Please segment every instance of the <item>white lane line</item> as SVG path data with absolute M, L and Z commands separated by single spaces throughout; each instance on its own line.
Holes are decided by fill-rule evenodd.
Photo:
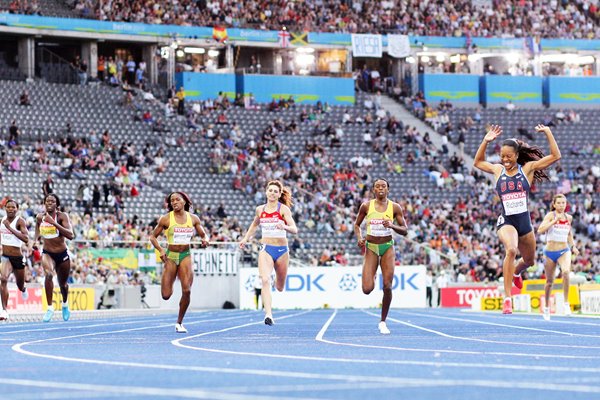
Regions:
M 550 321 L 544 321 L 541 315 L 537 317 L 531 314 L 514 313 L 510 318 L 500 313 L 483 312 L 479 311 L 461 310 L 460 312 L 465 314 L 465 316 L 474 316 L 483 317 L 496 320 L 501 319 L 505 320 L 508 318 L 520 321 L 535 321 L 542 322 L 545 324 L 557 324 L 576 325 L 600 327 L 600 323 L 587 322 L 583 322 L 580 320 L 591 319 L 600 319 L 598 316 L 557 316 L 553 314 L 550 316 L 552 317 Z M 453 315 L 451 312 L 440 312 L 440 314 Z M 422 315 L 431 315 L 425 313 Z
M 69 323 L 64 324 L 58 321 L 58 325 L 53 323 L 48 323 L 40 324 L 40 328 L 34 329 L 32 328 L 9 331 L 0 331 L 0 335 L 31 332 L 50 331 L 58 330 L 63 331 L 69 329 L 83 329 L 91 327 L 97 327 L 117 325 L 123 325 L 136 323 L 155 322 L 173 320 L 173 315 L 169 315 L 161 314 L 154 317 L 148 316 L 146 315 L 138 317 L 128 317 L 122 320 L 115 322 L 98 323 L 90 325 L 86 324 L 78 325 L 84 321 L 79 320 L 77 325 L 73 325 Z M 205 311 L 196 311 L 192 314 L 200 314 L 195 316 L 190 314 L 187 315 L 186 321 L 195 317 L 208 317 L 216 312 L 207 310 Z M 237 316 L 247 315 L 247 313 L 236 313 Z
M 464 318 L 453 317 L 449 317 L 433 315 L 427 315 L 409 312 L 407 311 L 399 311 L 399 313 L 409 315 L 421 317 L 433 318 L 450 320 L 457 321 L 466 322 L 485 325 L 505 327 L 517 329 L 534 331 L 538 332 L 551 333 L 568 336 L 575 337 L 583 337 L 600 338 L 600 335 L 581 334 L 577 333 L 567 332 L 547 329 L 528 327 L 516 325 L 505 324 L 483 321 L 475 320 Z
M 322 339 L 325 333 L 329 327 L 333 320 L 337 314 L 338 309 L 335 309 L 333 313 L 323 326 L 315 338 L 315 340 L 320 341 L 322 341 Z
M 404 325 L 441 336 L 452 339 L 485 343 L 501 344 L 505 344 L 519 346 L 545 347 L 552 348 L 564 348 L 595 349 L 600 349 L 600 346 L 589 346 L 565 344 L 549 344 L 529 342 L 504 341 L 498 340 L 474 338 L 448 334 L 418 325 L 388 317 L 388 320 Z M 364 313 L 374 316 L 378 316 L 377 314 L 362 310 Z
M 19 379 L 10 379 L 0 378 L 0 384 L 7 385 L 13 385 L 51 389 L 91 391 L 103 392 L 112 394 L 129 395 L 158 396 L 162 396 L 175 398 L 180 397 L 202 399 L 227 400 L 255 400 L 257 395 L 250 395 L 230 393 L 220 393 L 210 390 L 202 390 L 197 388 L 191 389 L 164 388 L 154 387 L 124 386 L 71 383 L 66 382 L 46 381 Z M 280 399 L 285 397 L 280 396 L 274 397 L 261 395 L 261 399 Z
M 85 359 L 32 353 L 14 345 L 13 350 L 36 357 L 88 364 L 129 367 L 162 370 L 214 373 L 221 374 L 246 375 L 270 377 L 320 380 L 331 380 L 345 382 L 354 382 L 390 384 L 404 386 L 427 387 L 451 386 L 462 387 L 486 387 L 536 389 L 544 389 L 552 391 L 595 393 L 600 393 L 600 388 L 591 386 L 579 385 L 575 387 L 568 385 L 560 385 L 532 382 L 513 382 L 507 383 L 490 380 L 465 381 L 464 379 L 456 380 L 448 380 L 404 378 L 340 374 L 328 374 L 258 369 L 226 368 L 182 365 L 149 364 L 130 362 L 106 361 L 95 359 Z M 462 363 L 397 361 L 396 364 L 440 367 L 454 367 L 463 368 L 472 367 L 480 369 L 491 368 L 533 370 L 575 372 L 589 372 L 596 373 L 600 372 L 600 368 L 565 368 L 549 366 L 519 366 L 483 363 L 478 364 Z M 384 360 L 365 360 L 374 364 L 386 364 Z M 61 388 L 65 388 L 64 383 L 58 383 Z M 351 359 L 346 362 L 354 362 L 361 361 Z M 156 329 L 156 325 L 145 329 Z M 59 340 L 63 338 L 45 339 L 48 340 Z M 123 331 L 139 330 L 134 328 Z M 73 337 L 79 337 L 88 335 L 76 335 Z M 40 381 L 32 381 L 39 385 Z

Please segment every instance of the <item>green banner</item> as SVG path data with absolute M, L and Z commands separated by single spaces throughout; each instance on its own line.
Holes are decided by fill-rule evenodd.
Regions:
M 88 249 L 93 258 L 103 263 L 111 266 L 111 268 L 117 269 L 121 268 L 134 269 L 138 269 L 138 250 L 136 249 L 113 248 L 105 249 L 92 249 Z

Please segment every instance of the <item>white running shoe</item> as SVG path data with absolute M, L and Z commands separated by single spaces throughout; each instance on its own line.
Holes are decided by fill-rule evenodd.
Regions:
M 564 304 L 564 316 L 571 316 L 572 312 L 571 311 L 570 304 L 566 302 Z
M 551 317 L 550 316 L 550 311 L 549 307 L 543 307 L 543 316 L 544 320 L 549 321 Z
M 177 323 L 175 327 L 176 332 L 179 333 L 186 333 L 188 332 L 186 328 L 181 324 Z
M 26 290 L 21 292 L 21 297 L 23 301 L 24 299 L 24 301 L 28 299 L 28 293 L 27 289 L 24 289 Z
M 379 330 L 381 334 L 385 334 L 386 335 L 391 333 L 387 326 L 385 321 L 381 321 L 378 326 Z
M 9 321 L 9 315 L 7 311 L 7 310 L 2 309 L 0 312 L 0 321 L 5 320 Z

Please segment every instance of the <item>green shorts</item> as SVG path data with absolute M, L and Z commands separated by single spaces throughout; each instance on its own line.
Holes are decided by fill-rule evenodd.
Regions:
M 168 259 L 174 261 L 176 265 L 180 265 L 183 260 L 187 257 L 191 255 L 190 249 L 186 249 L 185 251 L 181 252 L 175 252 L 167 250 L 166 253 Z
M 371 243 L 367 241 L 366 244 L 367 249 L 371 250 L 374 253 L 379 256 L 383 256 L 386 252 L 389 249 L 394 246 L 394 241 L 393 239 L 389 241 L 381 244 L 377 244 Z

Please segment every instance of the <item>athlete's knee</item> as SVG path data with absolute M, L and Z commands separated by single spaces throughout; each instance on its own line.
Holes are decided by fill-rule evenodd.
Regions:
M 283 291 L 285 286 L 285 282 L 281 282 L 277 281 L 276 285 L 274 286 L 276 286 L 276 290 L 280 292 L 282 292 Z
M 531 255 L 529 256 L 523 256 L 523 261 L 525 265 L 526 269 L 527 268 L 535 264 L 535 256 Z
M 516 246 L 508 245 L 510 246 L 506 246 L 506 256 L 515 259 L 518 253 L 518 249 L 517 246 Z
M 545 286 L 548 287 L 552 287 L 552 286 L 554 282 L 554 277 L 552 277 L 548 276 L 546 280 L 546 282 Z
M 374 285 L 364 285 L 363 283 L 362 289 L 364 294 L 368 295 L 369 294 L 374 290 Z
M 173 293 L 173 292 L 171 289 L 170 291 L 166 290 L 161 290 L 161 295 L 163 300 L 169 300 Z
M 391 291 L 392 289 L 392 282 L 385 282 L 384 281 L 383 286 L 382 290 L 385 292 L 386 291 Z
M 271 281 L 271 277 L 268 275 L 261 275 L 260 279 L 263 287 L 268 286 L 270 286 Z
M 4 277 L 0 277 L 0 283 L 2 286 L 6 286 L 8 282 L 8 279 Z
M 182 297 L 190 297 L 191 295 L 191 288 L 187 287 L 189 288 L 183 288 L 182 291 Z

